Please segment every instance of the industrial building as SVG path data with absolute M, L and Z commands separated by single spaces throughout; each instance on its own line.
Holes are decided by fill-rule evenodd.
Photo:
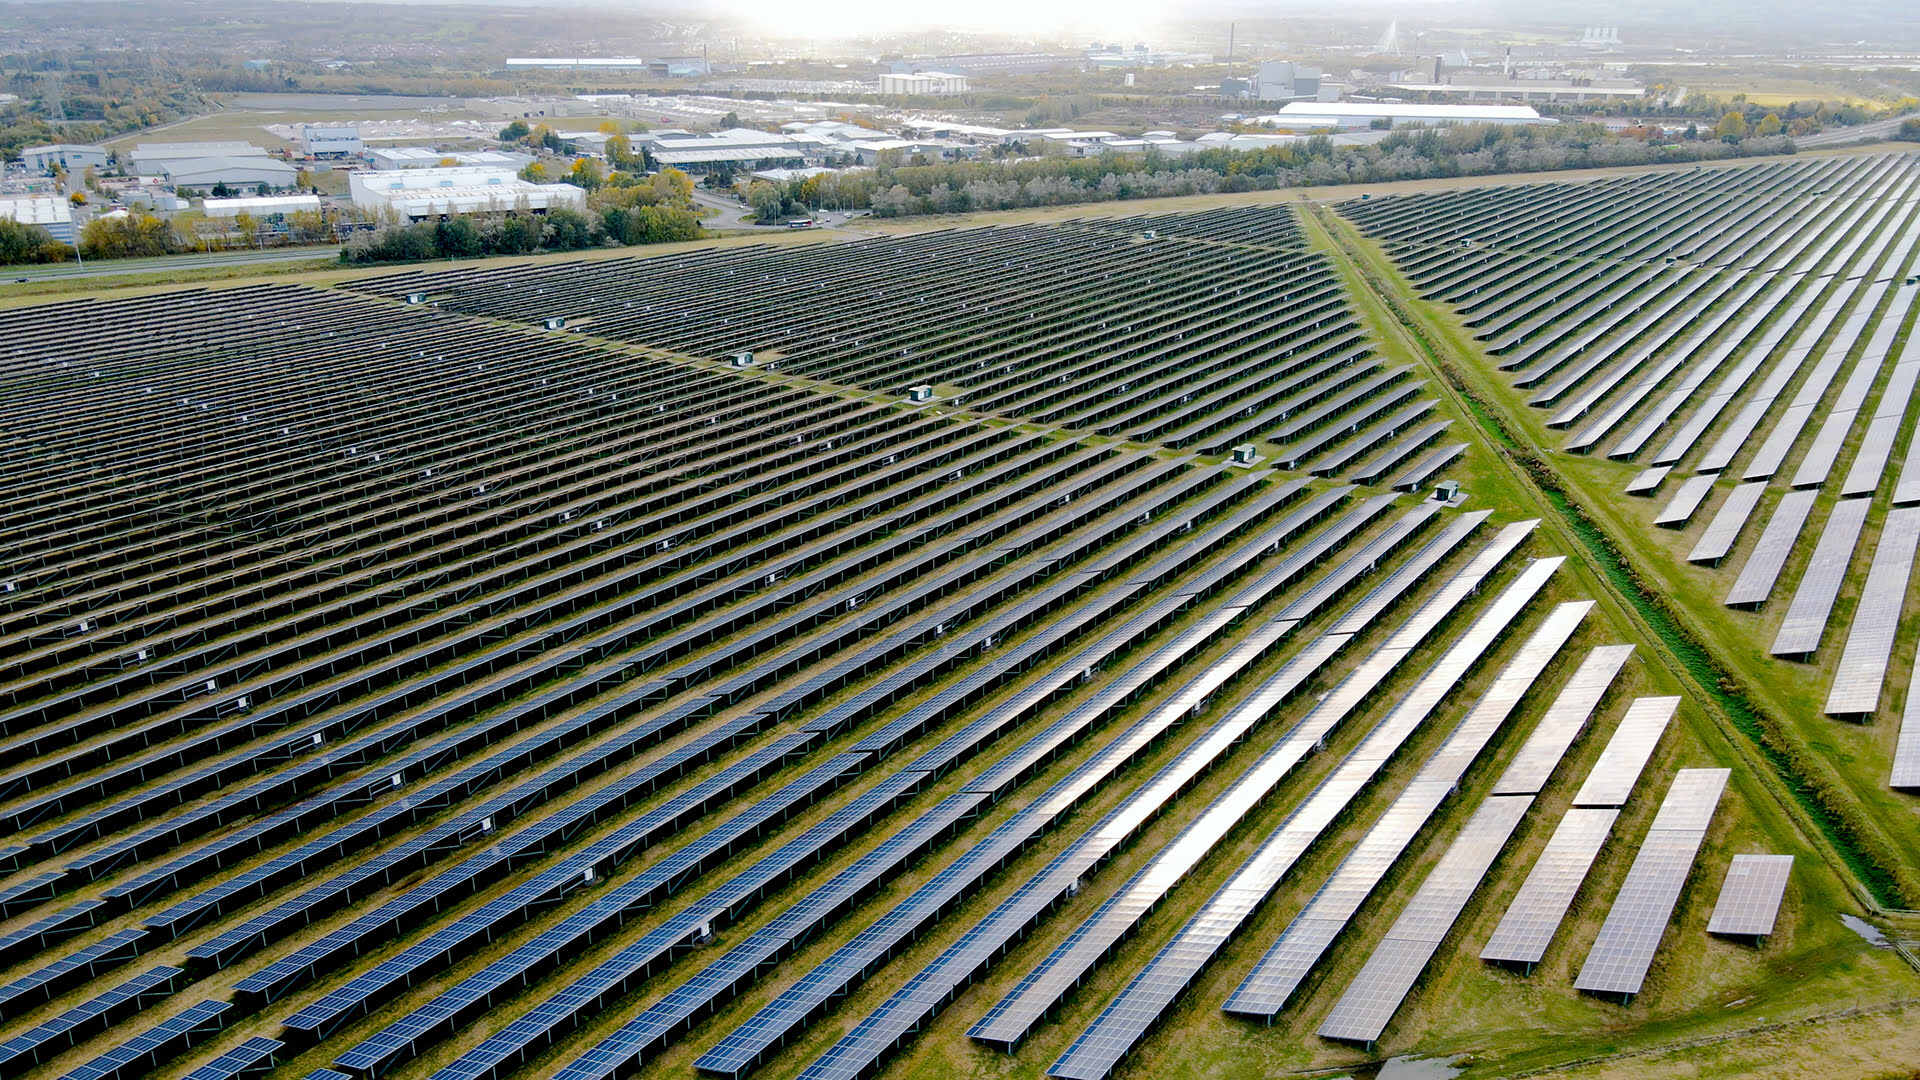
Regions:
M 246 214 L 256 218 L 265 218 L 299 212 L 318 212 L 323 208 L 319 196 L 304 193 L 304 195 L 255 196 L 227 198 L 210 198 L 203 200 L 202 208 L 207 217 L 224 218 Z
M 231 188 L 256 189 L 262 186 L 272 189 L 291 188 L 297 183 L 298 170 L 284 162 L 269 157 L 213 157 L 175 159 L 161 164 L 158 173 L 177 189 L 208 189 L 221 185 Z
M 358 126 L 352 125 L 311 124 L 296 125 L 296 141 L 303 153 L 311 157 L 342 157 L 360 154 L 365 150 Z
M 526 211 L 541 213 L 556 207 L 585 208 L 586 191 L 570 184 L 537 184 L 521 179 L 510 169 L 455 167 L 355 173 L 349 175 L 350 193 L 354 206 L 379 213 L 391 213 L 404 220 L 418 221 L 453 215 Z
M 608 70 L 643 70 L 650 74 L 665 77 L 701 77 L 711 74 L 711 65 L 705 56 L 663 56 L 654 58 L 636 57 L 575 58 L 559 57 L 537 57 L 507 58 L 506 65 L 509 69 Z
M 107 169 L 110 160 L 108 152 L 100 146 L 72 144 L 51 144 L 25 147 L 21 150 L 22 162 L 30 173 L 50 175 L 58 168 L 71 172 L 79 172 L 89 167 L 101 170 Z
M 1645 95 L 1645 86 L 1631 79 L 1501 77 L 1499 73 L 1450 75 L 1434 81 L 1425 81 L 1426 72 L 1417 72 L 1423 79 L 1387 84 L 1394 90 L 1440 98 L 1467 99 L 1478 101 L 1583 101 L 1595 99 L 1634 99 Z
M 262 147 L 242 141 L 209 141 L 180 143 L 142 143 L 135 146 L 130 155 L 133 172 L 158 175 L 164 173 L 166 163 L 183 159 L 206 158 L 218 158 L 267 157 L 267 151 Z
M 890 73 L 878 75 L 878 92 L 884 95 L 925 96 L 942 96 L 968 93 L 970 86 L 969 76 L 930 71 L 911 73 Z
M 1395 125 L 1432 126 L 1464 124 L 1528 125 L 1552 123 L 1531 107 L 1514 105 L 1418 105 L 1391 103 L 1345 103 L 1296 102 L 1285 105 L 1278 113 L 1251 118 L 1257 123 L 1298 130 L 1329 128 L 1340 130 L 1369 128 L 1379 119 Z
M 1289 61 L 1268 61 L 1261 63 L 1250 85 L 1250 95 L 1262 101 L 1313 101 L 1319 96 L 1321 73 L 1318 68 Z
M 383 171 L 461 166 L 474 167 L 505 168 L 518 171 L 534 160 L 534 155 L 520 152 L 492 150 L 474 151 L 448 151 L 427 147 L 382 147 L 370 150 L 367 155 L 374 169 Z
M 635 143 L 644 145 L 658 165 L 698 170 L 720 167 L 764 167 L 788 163 L 804 164 L 808 158 L 819 158 L 826 150 L 817 139 L 739 128 L 710 133 L 644 133 L 634 136 Z
M 974 77 L 985 75 L 1033 74 L 1063 68 L 1077 67 L 1081 62 L 1078 56 L 1052 53 L 988 53 L 947 55 L 915 60 L 894 61 L 890 66 L 894 73 L 947 72 Z
M 55 240 L 64 243 L 74 243 L 77 235 L 70 204 L 63 198 L 51 196 L 20 196 L 16 197 L 0 197 L 0 219 L 7 219 L 43 229 Z

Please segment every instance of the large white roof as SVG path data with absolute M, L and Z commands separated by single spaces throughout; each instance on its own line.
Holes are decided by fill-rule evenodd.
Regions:
M 63 198 L 43 196 L 27 196 L 23 197 L 0 197 L 0 217 L 14 220 L 27 225 L 46 225 L 72 222 L 71 205 Z
M 1451 119 L 1479 118 L 1513 120 L 1538 120 L 1541 116 L 1533 107 L 1518 105 L 1497 105 L 1307 102 L 1295 102 L 1284 105 L 1276 116 L 1283 120 L 1296 116 L 1368 118 L 1382 116 L 1411 119 Z

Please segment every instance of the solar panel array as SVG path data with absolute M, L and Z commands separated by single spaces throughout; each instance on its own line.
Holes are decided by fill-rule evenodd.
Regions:
M 440 1073 L 507 1076 L 660 971 L 710 972 L 660 1007 L 680 1025 L 849 915 L 855 904 L 1044 776 L 1059 782 L 963 855 L 962 892 L 1285 646 L 1305 622 L 1347 611 L 1287 667 L 1296 683 L 1347 660 L 1342 646 L 1452 559 L 1489 515 L 1198 461 L 1052 428 L 987 425 L 926 408 L 348 293 L 269 285 L 0 312 L 11 479 L 0 525 L 12 552 L 0 606 L 0 823 L 15 839 L 0 855 L 2 1062 L 91 1076 L 264 1074 L 323 1053 L 339 1073 L 365 1078 L 417 1057 L 496 1009 L 518 1014 Z M 1299 317 L 1323 303 L 1328 334 L 1355 333 L 1325 266 L 1303 256 L 1290 211 L 1161 221 L 1154 228 L 1300 271 L 1284 282 L 1301 303 L 1210 300 L 1217 317 L 1244 310 L 1248 364 L 1289 365 Z M 1262 694 L 1137 797 L 1139 820 L 1160 812 L 1292 692 L 1263 670 Z M 1379 483 L 1430 440 L 1396 443 L 1392 462 L 1342 436 L 1326 446 Z M 688 962 L 717 931 L 768 906 L 776 918 L 733 950 Z M 1524 542 L 1531 523 L 1503 528 L 1474 582 Z M 1056 757 L 1084 738 L 1107 740 L 1094 761 L 1061 775 Z M 1112 244 L 1097 224 L 1056 229 L 1067 250 Z M 1075 848 L 1091 867 L 1131 834 L 1123 827 Z M 1008 258 L 1054 258 L 1027 237 L 1006 240 Z M 894 922 L 908 934 L 940 913 L 938 904 Z M 1202 324 L 1157 322 L 1167 346 Z M 957 794 L 930 791 L 954 771 L 965 777 Z M 1180 694 L 1142 709 L 1172 679 Z M 1329 424 L 1352 418 L 1311 399 Z
M 1694 768 L 1679 771 L 1641 845 L 1575 981 L 1576 988 L 1593 993 L 1631 997 L 1640 992 L 1726 784 L 1728 769 Z
M 1465 452 L 1418 376 L 1372 355 L 1327 259 L 1307 248 L 1292 208 L 1256 206 L 786 247 L 747 245 L 648 259 L 409 271 L 335 290 L 285 284 L 0 311 L 0 451 L 22 464 L 0 503 L 0 643 L 0 1070 L 96 1077 L 600 1078 L 648 1074 L 665 1048 L 695 1037 L 700 1072 L 743 1077 L 878 981 L 869 1009 L 804 1071 L 811 1080 L 868 1076 L 1028 935 L 1047 935 L 1043 959 L 969 1033 L 1012 1050 L 1198 870 L 1258 821 L 1258 848 L 1052 1067 L 1056 1076 L 1105 1076 L 1344 814 L 1376 798 L 1393 802 L 1279 946 L 1307 972 L 1427 829 L 1582 627 L 1592 603 L 1565 600 L 1558 559 L 1525 552 L 1537 526 L 1397 494 L 1435 481 Z M 1625 645 L 1590 649 L 1353 984 L 1329 1034 L 1384 1027 L 1631 656 Z M 1395 761 L 1442 715 L 1455 722 L 1403 792 L 1375 792 Z M 1351 746 L 1295 806 L 1264 808 L 1333 739 Z M 1176 834 L 1124 882 L 1102 872 L 1164 816 Z M 1275 468 L 1224 468 L 1199 456 L 1251 438 Z M 1065 900 L 1092 888 L 1106 895 L 1078 927 L 1049 924 Z M 726 1002 L 754 991 L 758 1006 L 728 1031 L 702 1030 Z M 1012 889 L 960 926 L 961 905 L 1005 883 Z M 900 954 L 932 935 L 941 947 L 909 971 Z M 1491 684 L 1471 705 L 1455 701 L 1484 667 Z M 923 382 L 939 388 L 932 407 L 897 396 Z M 750 369 L 710 362 L 740 348 L 757 353 Z M 1231 768 L 1211 802 L 1189 792 Z
M 1450 931 L 1533 802 L 1532 795 L 1493 795 L 1484 800 L 1427 876 L 1318 1028 L 1323 1037 L 1369 1044 L 1376 1042 Z
M 1146 1033 L 1300 858 L 1371 781 L 1467 671 L 1475 665 L 1558 568 L 1559 559 L 1536 561 L 1449 647 L 1445 653 L 1287 817 L 1256 851 L 1120 992 L 1049 1070 L 1052 1076 L 1104 1077 Z M 1447 611 L 1476 582 L 1456 580 L 1426 603 L 1318 706 L 1337 717 L 1355 706 L 1435 628 Z
M 1909 581 L 1920 489 L 1920 445 L 1908 431 L 1920 369 L 1920 343 L 1899 336 L 1920 302 L 1920 167 L 1911 155 L 1889 154 L 1624 175 L 1596 181 L 1463 189 L 1343 203 L 1340 212 L 1386 245 L 1425 296 L 1454 305 L 1549 428 L 1566 429 L 1565 452 L 1600 453 L 1644 466 L 1624 490 L 1651 500 L 1641 521 L 1693 533 L 1686 559 L 1713 572 L 1720 593 L 1773 657 L 1817 663 L 1846 623 L 1825 711 L 1832 715 L 1867 719 L 1886 706 L 1886 676 Z M 1909 738 L 1896 748 L 1896 776 L 1913 776 Z M 1767 609 L 1785 605 L 1776 628 Z
M 805 377 L 897 394 L 917 385 L 933 386 L 943 403 L 1217 455 L 1248 442 L 1271 444 L 1271 461 L 1283 467 L 1412 489 L 1440 467 L 1423 456 L 1451 426 L 1412 369 L 1390 368 L 1373 355 L 1326 257 L 1307 248 L 1292 208 L 1267 204 L 1192 213 L 927 232 L 827 245 L 729 247 L 664 257 L 410 271 L 357 285 L 391 299 L 424 292 L 442 309 L 537 324 L 556 314 L 591 335 L 713 359 L 751 349 L 759 365 Z
M 1592 602 L 1574 602 L 1556 608 L 1487 691 L 1297 915 L 1222 1006 L 1228 1013 L 1268 1019 L 1280 1012 L 1369 897 L 1430 822 L 1441 801 L 1450 794 L 1587 614 Z M 1483 823 L 1489 837 L 1506 818 L 1503 810 L 1490 812 Z

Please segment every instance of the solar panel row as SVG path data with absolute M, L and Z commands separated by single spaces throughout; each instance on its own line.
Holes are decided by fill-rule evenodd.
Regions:
M 1192 777 L 1260 722 L 1337 653 L 1351 633 L 1318 638 L 1191 742 L 1183 753 L 1070 845 L 858 1025 L 805 1072 L 810 1076 L 861 1076 L 920 1027 L 938 1009 L 1058 903 L 1073 892 L 1130 833 L 1176 795 Z M 1356 567 L 1373 566 L 1431 513 L 1425 505 L 1404 516 L 1396 527 L 1343 562 L 1275 616 L 1275 622 L 1290 627 L 1343 590 Z M 1368 619 L 1421 578 L 1443 556 L 1457 546 L 1487 515 L 1464 516 L 1389 575 L 1379 588 L 1388 594 L 1360 601 Z M 1292 752 L 1269 751 L 1250 773 L 1270 788 L 1317 740 L 1296 728 L 1281 740 Z M 1237 788 L 1218 799 L 1177 844 L 1192 851 L 1197 827 L 1204 837 L 1219 829 L 1206 819 L 1243 813 L 1258 797 Z M 602 1076 L 613 1059 L 630 1068 L 650 1047 L 618 1036 L 597 1048 Z M 1269 648 L 1277 639 L 1256 631 L 1248 640 Z M 1167 707 L 1182 708 L 1190 695 L 1177 693 Z M 1233 663 L 1247 651 L 1237 648 L 1224 662 Z
M 1402 700 L 1370 730 L 1356 749 L 1331 773 L 1133 979 L 1049 1070 L 1053 1076 L 1104 1077 L 1153 1024 L 1298 859 L 1365 786 L 1438 702 L 1440 688 L 1453 686 L 1537 594 L 1558 567 L 1559 559 L 1532 562 L 1480 615 Z M 1531 531 L 1531 522 L 1508 527 L 1494 544 L 1422 606 L 1386 642 L 1320 704 L 1337 716 L 1364 699 L 1376 684 L 1406 657 L 1512 548 L 1501 543 Z M 1346 705 L 1326 705 L 1350 694 Z
M 1889 462 L 1898 448 L 1920 372 L 1911 341 L 1895 344 L 1920 297 L 1920 221 L 1910 211 L 1920 174 L 1909 157 L 1881 157 L 1847 164 L 1778 163 L 1715 175 L 1633 176 L 1616 183 L 1553 184 L 1515 193 L 1478 189 L 1344 203 L 1340 211 L 1383 242 L 1426 295 L 1455 305 L 1520 387 L 1539 387 L 1529 403 L 1551 408 L 1549 427 L 1577 427 L 1564 449 L 1640 460 L 1645 468 L 1625 486 L 1628 494 L 1652 495 L 1677 468 L 1684 480 L 1647 516 L 1651 524 L 1684 530 L 1703 514 L 1723 474 L 1739 479 L 1690 546 L 1689 561 L 1716 568 L 1731 554 L 1771 486 L 1786 488 L 1724 598 L 1734 608 L 1760 607 L 1790 567 L 1805 565 L 1768 652 L 1787 659 L 1811 660 L 1820 647 Z M 1849 650 L 1829 689 L 1830 715 L 1863 716 L 1876 711 L 1886 665 L 1881 642 L 1896 631 L 1904 577 L 1893 581 L 1903 535 L 1896 531 L 1874 599 L 1856 611 Z M 1838 472 L 1838 496 L 1818 540 L 1802 551 L 1801 533 Z M 1906 466 L 1887 498 L 1895 508 L 1920 500 L 1920 468 Z M 1601 250 L 1610 252 L 1605 267 L 1590 261 Z M 1604 240 L 1587 226 L 1605 220 Z
M 1267 551 L 1327 514 L 1339 501 L 1342 493 L 1335 491 L 1310 499 L 1299 508 L 1266 525 L 1263 530 L 1250 539 L 1242 541 L 1230 553 L 1183 586 L 1189 596 L 1215 588 L 1229 574 L 1247 565 L 1251 557 Z M 421 1041 L 423 1033 L 407 1030 L 388 1038 L 381 1036 L 362 1044 L 368 1054 L 390 1055 L 395 1053 L 410 1054 Z M 633 956 L 624 954 L 580 981 L 580 984 L 613 985 L 631 976 Z M 934 768 L 943 768 L 953 759 L 950 752 L 956 748 L 950 747 L 929 752 L 925 761 L 907 766 L 908 775 Z M 1018 778 L 1042 759 L 1042 755 L 1016 752 L 1014 759 L 1028 762 L 1010 778 L 986 785 L 976 782 L 975 787 L 1000 787 Z M 487 1069 L 514 1055 L 502 1052 L 500 1044 L 513 1038 L 510 1033 L 504 1033 L 484 1051 L 494 1059 Z M 1376 500 L 1361 518 L 1350 515 L 1343 529 L 1349 531 L 1360 522 L 1384 509 L 1384 501 Z M 535 1018 L 550 1025 L 559 1021 L 569 1026 L 573 1021 L 572 1010 L 562 1010 L 558 1013 Z M 1130 687 L 1109 699 L 1104 708 L 1117 708 L 1130 698 L 1134 690 Z M 998 729 L 990 723 L 972 726 L 972 737 L 976 742 Z M 456 988 L 453 994 L 461 1002 L 479 1001 L 476 990 Z M 1145 626 L 1157 626 L 1165 619 L 1165 612 L 1150 612 L 1144 618 Z M 810 858 L 823 846 L 817 843 L 803 853 Z M 1069 673 L 1081 670 L 1076 663 L 1064 666 Z M 551 949 L 557 956 L 563 942 L 557 940 Z M 1158 666 L 1169 662 L 1171 656 L 1159 656 Z M 351 1064 L 360 1060 L 355 1055 L 350 1062 L 343 1056 L 342 1061 Z M 437 1037 L 439 1027 L 424 1034 Z M 1035 740 L 1047 740 L 1050 733 L 1044 733 Z M 751 896 L 758 896 L 759 888 L 749 890 Z M 1146 670 L 1160 670 L 1157 665 L 1150 665 Z M 957 747 L 962 754 L 968 749 L 965 745 Z M 455 1008 L 470 1007 L 456 1003 Z M 1130 639 L 1135 635 L 1127 634 L 1123 638 Z
M 1416 838 L 1515 709 L 1548 664 L 1564 646 L 1592 606 L 1590 600 L 1557 606 L 1408 784 L 1297 915 L 1222 1006 L 1230 1014 L 1270 1019 L 1284 1008 L 1305 978 Z
M 1728 769 L 1695 768 L 1679 770 L 1620 888 L 1575 981 L 1577 990 L 1629 998 L 1640 992 L 1678 898 L 1686 882 L 1729 775 Z

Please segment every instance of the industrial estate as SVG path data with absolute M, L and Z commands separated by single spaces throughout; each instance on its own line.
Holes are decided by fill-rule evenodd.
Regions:
M 0 1078 L 376 1080 L 1362 1076 L 1911 1077 L 1920 1053 L 1920 343 L 1920 152 L 1884 141 L 1555 173 L 1296 186 L 801 229 L 710 226 L 672 245 L 120 284 L 6 297 L 0 325 Z M 366 149 L 356 132 L 315 130 L 389 228 L 586 208 L 589 191 L 522 175 L 536 152 Z M 651 134 L 645 175 L 734 161 L 744 146 L 861 143 L 854 126 Z M 170 185 L 279 183 L 264 152 L 148 141 L 128 153 Z M 1520 105 L 1408 103 L 1383 127 L 1378 103 L 1294 100 L 1321 127 L 1376 131 Z M 666 79 L 707 73 L 694 58 L 510 59 L 533 72 L 633 65 Z M 966 93 L 965 77 L 932 60 L 879 75 L 898 93 Z M 930 138 L 984 146 L 1006 135 L 947 121 Z

